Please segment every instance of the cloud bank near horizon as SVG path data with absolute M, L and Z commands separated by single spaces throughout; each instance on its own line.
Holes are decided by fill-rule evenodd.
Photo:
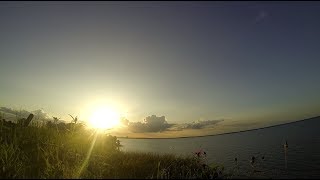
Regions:
M 195 121 L 190 123 L 176 124 L 172 124 L 168 123 L 165 117 L 166 116 L 162 116 L 158 117 L 156 115 L 152 115 L 147 117 L 142 121 L 144 122 L 131 122 L 127 119 L 123 118 L 120 122 L 126 127 L 127 127 L 130 132 L 137 133 L 157 132 L 170 131 L 179 131 L 187 129 L 197 129 L 212 128 L 218 123 L 223 121 L 223 119 L 217 120 L 213 120 Z
M 1 118 L 4 119 L 11 121 L 14 121 L 21 118 L 27 118 L 31 113 L 34 114 L 34 120 L 49 120 L 51 119 L 48 114 L 48 113 L 41 109 L 36 110 L 32 111 L 22 110 L 16 110 L 11 108 L 5 107 L 0 107 Z
M 174 131 L 179 131 L 187 129 L 198 129 L 211 128 L 223 120 L 214 120 L 196 121 L 189 123 L 176 124 L 168 122 L 165 116 L 150 115 L 145 118 L 142 122 L 133 122 L 125 118 L 121 118 L 120 122 L 127 130 L 133 133 L 144 133 L 153 132 Z M 21 118 L 26 118 L 31 113 L 35 115 L 34 120 L 44 120 L 49 121 L 53 120 L 51 116 L 48 115 L 48 113 L 41 109 L 36 110 L 32 111 L 24 110 L 16 110 L 12 108 L 4 107 L 0 107 L 0 115 L 1 119 L 5 119 L 11 121 L 15 121 Z

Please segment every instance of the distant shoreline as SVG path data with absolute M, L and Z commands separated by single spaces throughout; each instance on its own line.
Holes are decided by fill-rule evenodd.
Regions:
M 173 137 L 166 137 L 152 138 L 140 137 L 142 138 L 136 137 L 116 137 L 119 139 L 174 139 L 191 138 L 195 138 L 211 136 L 217 136 L 231 134 L 240 133 L 245 132 L 258 130 L 270 128 L 280 126 L 296 123 L 304 121 L 311 120 L 317 118 L 319 118 L 320 116 L 315 116 L 310 118 L 299 120 L 294 121 L 285 123 L 273 125 L 264 127 L 251 129 L 247 130 L 236 131 L 223 133 L 218 134 L 206 135 L 191 136 Z

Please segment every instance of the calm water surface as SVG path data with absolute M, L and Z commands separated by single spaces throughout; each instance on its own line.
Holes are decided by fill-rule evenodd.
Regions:
M 263 129 L 223 135 L 189 138 L 167 139 L 131 139 L 119 138 L 123 146 L 122 151 L 134 151 L 164 153 L 173 153 L 179 155 L 191 155 L 200 148 L 207 152 L 207 159 L 208 163 L 213 163 L 223 165 L 226 172 L 232 173 L 235 177 L 274 178 L 320 178 L 320 117 L 289 124 Z M 256 156 L 255 170 L 258 171 L 253 172 L 250 162 L 252 156 Z M 288 145 L 286 156 L 283 145 L 287 139 Z M 237 165 L 234 160 L 236 156 L 238 160 Z

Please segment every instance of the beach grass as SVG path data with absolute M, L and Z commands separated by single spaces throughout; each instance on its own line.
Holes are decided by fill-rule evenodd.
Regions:
M 35 178 L 39 179 L 56 178 L 60 179 L 75 178 L 92 178 L 96 179 L 105 178 L 111 179 L 126 178 L 133 179 L 137 178 L 150 179 L 192 179 L 199 178 L 206 179 L 223 178 L 222 173 L 218 166 L 211 166 L 205 163 L 198 154 L 198 156 L 179 156 L 171 154 L 141 153 L 143 152 L 125 152 L 121 150 L 121 142 L 114 136 L 107 134 L 97 132 L 93 130 L 86 129 L 83 125 L 75 123 L 70 123 L 66 126 L 59 126 L 53 123 L 48 123 L 45 125 L 32 125 L 25 127 L 17 125 L 10 127 L 5 125 L 3 119 L 0 124 L 0 178 L 7 178 L 11 179 L 20 178 Z

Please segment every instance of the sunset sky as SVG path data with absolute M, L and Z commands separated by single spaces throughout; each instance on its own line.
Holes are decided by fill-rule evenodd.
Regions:
M 98 104 L 107 104 L 117 109 L 131 121 L 140 121 L 153 114 L 166 117 L 167 121 L 181 123 L 199 120 L 228 119 L 243 121 L 252 119 L 265 121 L 285 118 L 295 120 L 320 114 L 320 2 L 315 2 L 0 2 L 0 106 L 29 110 L 42 109 L 52 115 L 67 119 L 69 113 L 86 119 L 88 110 Z

